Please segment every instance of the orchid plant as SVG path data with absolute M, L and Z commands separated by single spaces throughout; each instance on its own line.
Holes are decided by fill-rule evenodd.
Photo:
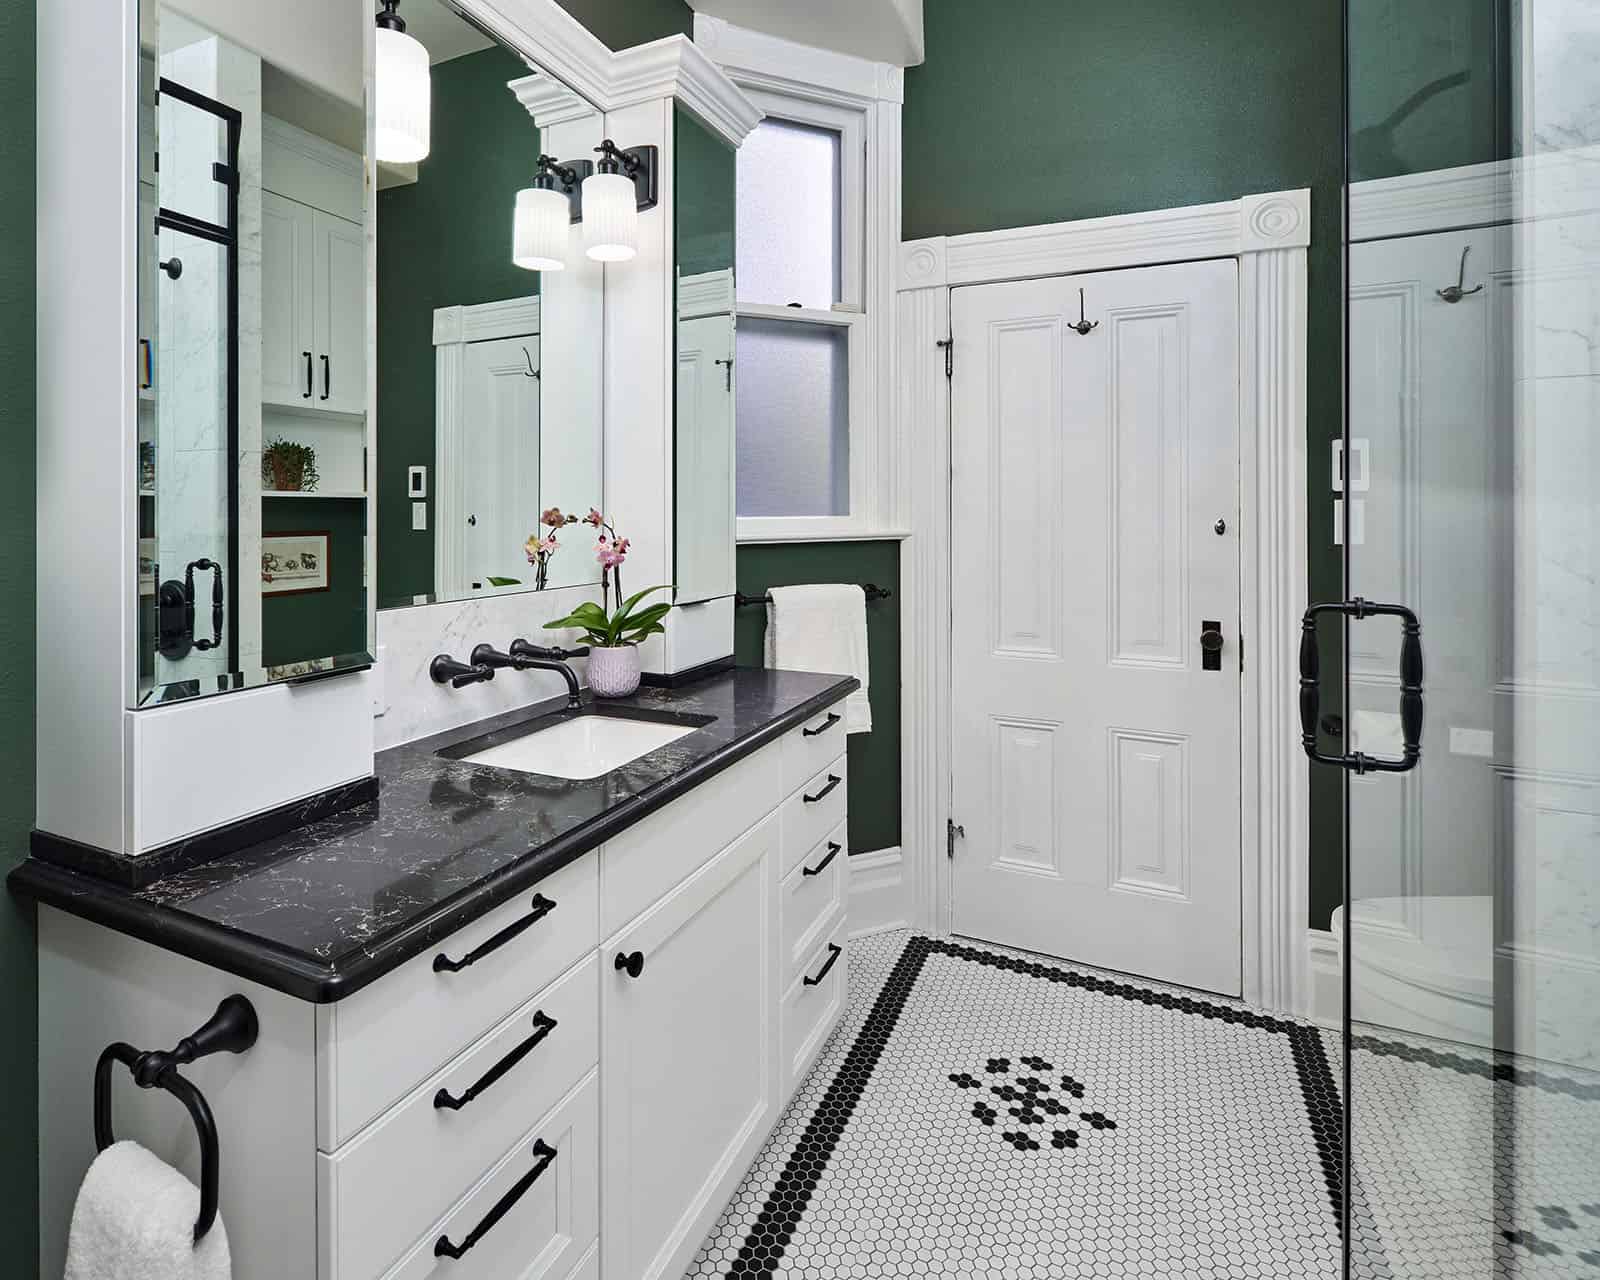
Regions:
M 637 644 L 652 635 L 664 633 L 665 629 L 661 621 L 673 606 L 670 602 L 660 602 L 635 610 L 641 601 L 652 593 L 669 589 L 665 584 L 651 587 L 623 599 L 619 572 L 629 552 L 629 540 L 618 536 L 613 526 L 598 510 L 592 508 L 582 522 L 593 527 L 597 534 L 595 556 L 602 573 L 602 602 L 585 601 L 565 617 L 545 624 L 546 630 L 577 628 L 584 632 L 584 642 L 592 647 L 611 648 Z M 610 606 L 613 588 L 618 602 L 614 612 Z
M 535 591 L 545 590 L 547 585 L 549 561 L 559 548 L 556 532 L 568 525 L 578 523 L 578 517 L 562 513 L 558 507 L 553 507 L 541 513 L 540 524 L 548 533 L 536 532 L 530 535 L 524 548 L 528 560 L 535 570 Z

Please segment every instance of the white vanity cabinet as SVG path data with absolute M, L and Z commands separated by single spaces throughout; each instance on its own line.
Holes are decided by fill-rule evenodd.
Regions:
M 220 1208 L 232 1242 L 235 1280 L 413 1280 L 446 1274 L 466 1280 L 677 1280 L 733 1192 L 841 1015 L 846 998 L 844 733 L 824 710 L 340 1001 L 313 1005 L 46 906 L 40 909 L 41 1004 L 64 1014 L 41 1018 L 41 1078 L 75 1081 L 41 1108 L 45 1274 L 59 1274 L 72 1198 L 93 1151 L 83 1072 L 110 1039 L 144 1046 L 177 1042 L 231 991 L 250 997 L 261 1020 L 260 1040 L 247 1054 L 206 1058 L 184 1069 L 213 1104 L 222 1150 Z M 196 1177 L 194 1134 L 179 1106 L 118 1082 L 115 1126 Z

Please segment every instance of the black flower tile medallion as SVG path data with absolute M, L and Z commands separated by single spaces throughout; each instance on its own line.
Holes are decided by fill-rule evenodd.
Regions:
M 815 1280 L 1005 1276 L 1010 1280 L 1061 1280 L 1067 1276 L 1225 1275 L 1231 1280 L 1332 1280 L 1338 1273 L 1340 1102 L 1317 1030 L 1234 1005 L 965 943 L 898 933 L 851 942 L 851 1009 L 688 1271 L 697 1280 L 728 1276 Z

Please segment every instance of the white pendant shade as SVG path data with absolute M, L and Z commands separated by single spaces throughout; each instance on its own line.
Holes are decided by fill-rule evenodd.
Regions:
M 582 204 L 585 250 L 590 259 L 605 262 L 628 261 L 636 256 L 638 237 L 638 215 L 636 191 L 633 181 L 620 174 L 597 173 L 582 181 Z
M 380 27 L 376 32 L 375 80 L 376 120 L 376 158 L 383 163 L 415 163 L 428 156 L 430 148 L 431 86 L 429 55 L 422 43 L 402 32 Z
M 570 206 L 567 198 L 556 190 L 533 187 L 519 191 L 516 198 L 513 237 L 513 261 L 518 267 L 538 271 L 559 271 L 565 269 L 570 237 Z

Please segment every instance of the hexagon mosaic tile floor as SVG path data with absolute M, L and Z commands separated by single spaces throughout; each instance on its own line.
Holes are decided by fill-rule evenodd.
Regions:
M 691 1277 L 775 1277 L 833 1280 L 860 1277 L 1004 1277 L 1008 1280 L 1153 1277 L 1320 1280 L 1339 1276 L 1338 1183 L 1339 1101 L 1321 1033 L 1308 1025 L 1254 1014 L 1242 1006 L 994 948 L 900 933 L 863 938 L 850 946 L 850 1010 L 687 1273 Z

